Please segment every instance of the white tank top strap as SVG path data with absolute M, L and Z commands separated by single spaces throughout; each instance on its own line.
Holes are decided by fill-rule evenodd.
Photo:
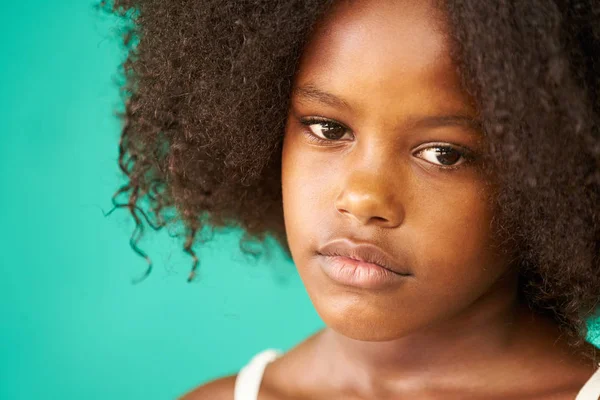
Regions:
M 257 400 L 260 386 L 265 369 L 268 364 L 278 358 L 283 353 L 279 350 L 275 349 L 267 349 L 255 355 L 239 372 L 235 381 L 234 396 L 234 400 Z
M 580 391 L 577 396 L 575 400 L 600 400 L 600 364 L 598 364 L 598 368 L 595 372 L 585 384 Z

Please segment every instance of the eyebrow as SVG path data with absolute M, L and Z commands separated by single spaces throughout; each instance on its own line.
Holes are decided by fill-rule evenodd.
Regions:
M 432 128 L 446 126 L 459 126 L 471 129 L 481 134 L 483 130 L 483 126 L 480 121 L 473 117 L 465 115 L 437 115 L 435 116 L 410 116 L 406 123 L 411 129 L 428 128 Z
M 330 93 L 321 90 L 312 84 L 308 84 L 300 87 L 294 87 L 293 94 L 306 99 L 310 101 L 315 101 L 323 103 L 334 107 L 350 109 L 352 108 L 349 103 L 342 99 Z
M 436 115 L 428 116 L 412 115 L 408 117 L 404 124 L 412 129 L 432 128 L 446 126 L 460 126 L 472 129 L 478 132 L 482 132 L 482 123 L 475 118 L 467 115 L 459 114 L 455 115 Z M 294 88 L 293 94 L 309 101 L 316 101 L 334 107 L 351 110 L 352 108 L 348 102 L 333 94 L 321 90 L 311 84 L 306 85 Z

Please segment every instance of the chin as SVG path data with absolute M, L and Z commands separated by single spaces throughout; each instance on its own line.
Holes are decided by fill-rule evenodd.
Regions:
M 402 333 L 395 330 L 387 330 L 380 327 L 377 329 L 369 329 L 369 327 L 361 326 L 353 326 L 345 325 L 337 326 L 327 325 L 337 333 L 343 336 L 354 340 L 366 342 L 384 342 L 396 340 L 404 336 Z
M 346 304 L 340 299 L 333 301 L 330 299 L 326 304 L 320 304 L 317 302 L 313 302 L 317 311 L 321 318 L 327 326 L 337 333 L 354 340 L 373 342 L 378 342 L 395 340 L 403 337 L 419 329 L 423 324 L 419 321 L 414 321 L 415 313 L 408 314 L 399 310 L 394 316 L 390 315 L 389 308 L 370 308 L 363 303 L 359 302 L 351 302 L 351 304 Z

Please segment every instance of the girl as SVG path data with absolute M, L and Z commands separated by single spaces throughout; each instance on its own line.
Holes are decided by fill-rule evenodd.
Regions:
M 586 341 L 586 321 L 597 313 L 600 296 L 600 215 L 597 204 L 600 193 L 600 5 L 594 0 L 482 0 L 196 1 L 119 0 L 112 10 L 133 17 L 132 37 L 138 39 L 126 62 L 128 100 L 120 150 L 120 165 L 130 181 L 114 195 L 128 194 L 127 206 L 140 227 L 142 214 L 157 229 L 168 223 L 166 210 L 174 208 L 189 229 L 184 249 L 195 258 L 190 280 L 198 263 L 191 246 L 203 226 L 239 226 L 256 239 L 272 233 L 293 259 L 310 297 L 327 327 L 284 354 L 270 348 L 257 355 L 238 375 L 220 379 L 188 392 L 183 399 L 566 399 L 591 400 L 600 397 L 600 374 L 594 346 Z M 139 207 L 143 199 L 148 200 L 154 221 Z M 131 238 L 134 250 L 146 255 L 135 245 L 142 228 Z

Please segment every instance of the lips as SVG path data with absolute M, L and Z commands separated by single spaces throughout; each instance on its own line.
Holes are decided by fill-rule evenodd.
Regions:
M 408 269 L 397 262 L 386 252 L 382 249 L 374 244 L 365 242 L 359 243 L 353 241 L 349 239 L 344 238 L 329 242 L 318 250 L 318 254 L 326 256 L 338 256 L 350 258 L 355 260 L 373 264 L 390 271 L 398 275 L 405 276 L 412 275 Z

